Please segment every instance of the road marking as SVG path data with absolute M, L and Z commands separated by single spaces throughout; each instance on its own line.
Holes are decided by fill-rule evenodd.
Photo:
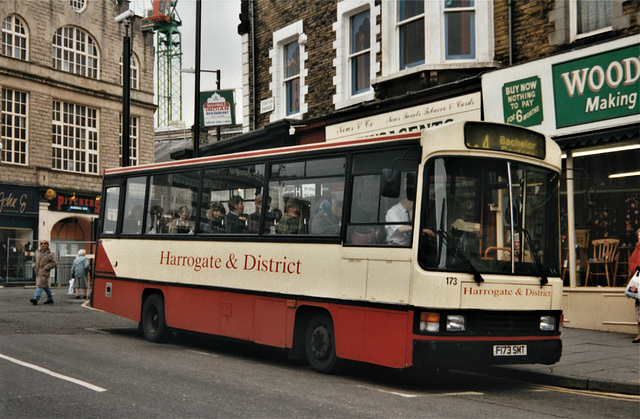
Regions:
M 206 352 L 202 351 L 191 350 L 187 350 L 187 352 L 193 353 L 201 355 L 211 356 L 212 357 L 217 358 L 221 357 L 219 355 Z
M 385 390 L 373 387 L 361 385 L 357 385 L 357 387 L 368 389 L 376 391 L 383 393 L 399 396 L 405 398 L 414 398 L 419 396 L 415 394 L 402 393 L 393 391 L 391 391 Z
M 482 396 L 485 394 L 481 392 L 470 391 L 466 391 L 464 392 L 456 392 L 448 393 L 436 394 L 439 396 Z
M 636 395 L 625 394 L 617 393 L 608 393 L 591 390 L 587 390 L 573 389 L 553 386 L 543 385 L 534 385 L 532 386 L 538 390 L 536 391 L 554 391 L 587 396 L 601 398 L 617 400 L 630 401 L 640 401 L 640 396 Z
M 108 391 L 101 387 L 88 383 L 84 381 L 80 380 L 54 372 L 45 368 L 32 364 L 1 354 L 0 353 L 0 358 L 1 358 L 19 365 L 30 368 L 35 370 L 49 375 L 53 377 L 67 381 L 87 388 L 94 391 L 99 392 L 103 392 Z

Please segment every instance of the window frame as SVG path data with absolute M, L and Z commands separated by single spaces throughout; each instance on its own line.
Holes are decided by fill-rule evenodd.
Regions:
M 100 175 L 99 158 L 99 109 L 69 102 L 54 100 L 52 104 L 52 169 L 68 172 L 95 175 Z M 74 124 L 78 120 L 88 122 L 82 125 Z M 69 170 L 69 163 L 73 163 L 73 167 Z M 67 123 L 63 121 L 74 121 L 74 123 Z M 85 110 L 79 113 L 78 110 Z M 76 136 L 80 132 L 80 137 Z
M 596 29 L 592 31 L 580 33 L 578 31 L 578 13 L 579 3 L 585 0 L 570 0 L 569 4 L 570 12 L 570 18 L 569 16 L 570 24 L 570 38 L 572 42 L 580 39 L 589 37 L 603 33 L 612 31 L 613 29 L 612 22 L 607 26 Z M 602 3 L 608 4 L 611 9 L 611 20 L 613 21 L 614 2 L 610 0 L 606 0 Z M 595 0 L 588 0 L 593 2 Z
M 382 57 L 382 76 L 377 78 L 377 82 L 386 81 L 395 77 L 427 70 L 456 69 L 463 65 L 470 68 L 495 66 L 494 57 L 494 39 L 493 2 L 475 1 L 475 58 L 446 58 L 445 7 L 444 0 L 436 2 L 425 0 L 425 63 L 401 69 L 399 53 L 400 38 L 398 24 L 398 2 L 382 2 L 382 42 L 383 46 Z
M 376 38 L 380 31 L 380 25 L 376 25 L 380 12 L 380 6 L 376 6 L 374 0 L 362 0 L 358 2 L 339 2 L 337 6 L 338 20 L 334 25 L 334 30 L 336 38 L 334 42 L 334 49 L 336 56 L 334 63 L 335 72 L 334 81 L 336 92 L 333 98 L 333 102 L 336 109 L 340 109 L 360 103 L 373 100 L 375 96 L 373 85 L 380 70 L 380 63 L 375 59 L 380 51 L 380 44 Z M 352 90 L 353 81 L 351 61 L 351 17 L 368 10 L 369 12 L 370 28 L 369 55 L 370 53 L 369 65 L 370 85 L 368 89 L 354 94 Z
M 130 118 L 130 147 L 129 162 L 131 166 L 136 166 L 140 164 L 139 157 L 139 117 L 131 115 Z M 122 167 L 122 146 L 123 140 L 122 133 L 122 114 L 120 114 L 119 119 L 119 163 Z
M 271 60 L 271 65 L 270 72 L 273 76 L 269 86 L 275 101 L 275 107 L 270 116 L 270 122 L 274 122 L 285 118 L 301 120 L 309 108 L 305 100 L 308 89 L 305 83 L 308 71 L 304 64 L 308 58 L 306 50 L 306 35 L 303 31 L 303 22 L 300 20 L 273 33 L 273 46 L 269 53 Z M 299 73 L 300 95 L 299 100 L 300 106 L 298 112 L 287 114 L 287 102 L 285 84 L 286 74 L 284 73 L 285 51 L 285 46 L 297 40 L 299 47 L 299 61 L 300 69 Z
M 82 29 L 68 24 L 57 29 L 53 36 L 52 45 L 52 67 L 57 70 L 76 75 L 93 79 L 100 79 L 100 56 L 97 42 L 89 33 Z
M 134 53 L 132 53 L 130 58 L 130 85 L 131 89 L 136 90 L 140 90 L 139 83 L 139 78 L 140 70 L 139 61 Z M 119 63 L 119 82 L 121 87 L 123 84 L 123 71 L 122 56 L 120 56 Z
M 0 108 L 0 113 L 2 117 L 0 123 L 0 139 L 2 147 L 0 151 L 0 163 L 28 166 L 29 162 L 28 158 L 29 132 L 29 93 L 17 90 L 1 87 Z M 10 100 L 5 97 L 5 92 L 12 92 L 11 105 L 11 111 L 7 110 L 7 104 Z M 8 161 L 7 156 L 10 149 L 12 158 Z M 18 93 L 23 100 L 15 100 Z M 13 133 L 11 136 L 5 135 L 9 130 Z M 17 129 L 21 134 L 18 138 L 16 135 Z M 20 124 L 15 124 L 16 119 L 20 121 Z M 12 124 L 5 123 L 10 119 Z M 16 152 L 16 145 L 20 146 Z M 16 112 L 17 107 L 21 112 Z M 6 144 L 11 144 L 10 148 Z
M 22 18 L 16 14 L 11 14 L 4 18 L 2 22 L 1 33 L 2 31 L 2 51 L 0 51 L 3 56 L 25 61 L 29 61 L 29 33 L 26 24 Z M 5 25 L 8 19 L 11 19 L 11 30 L 5 29 Z M 6 41 L 8 36 L 12 37 L 13 42 L 9 45 Z M 11 47 L 12 53 L 8 55 L 5 50 Z M 16 45 L 16 39 L 19 39 L 23 45 Z M 19 57 L 16 57 L 16 51 L 22 52 Z M 18 29 L 16 29 L 16 24 L 20 25 Z

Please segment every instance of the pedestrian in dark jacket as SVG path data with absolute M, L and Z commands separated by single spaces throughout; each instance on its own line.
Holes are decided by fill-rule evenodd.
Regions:
M 36 251 L 33 267 L 36 274 L 36 289 L 34 297 L 30 300 L 33 305 L 37 305 L 37 304 L 44 289 L 48 297 L 44 304 L 50 304 L 54 303 L 51 290 L 49 286 L 50 282 L 50 271 L 56 267 L 55 257 L 49 248 L 49 243 L 45 240 L 41 240 L 39 250 Z

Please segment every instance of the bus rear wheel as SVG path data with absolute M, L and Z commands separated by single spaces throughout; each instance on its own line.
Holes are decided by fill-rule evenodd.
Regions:
M 160 294 L 151 294 L 144 303 L 142 314 L 142 319 L 141 323 L 143 332 L 146 339 L 151 342 L 160 342 L 166 333 L 166 329 L 164 306 L 164 300 Z
M 336 354 L 334 329 L 331 317 L 326 313 L 319 313 L 312 316 L 307 326 L 305 338 L 305 346 L 306 356 L 310 366 L 314 370 L 321 373 L 332 373 L 337 371 L 339 359 Z

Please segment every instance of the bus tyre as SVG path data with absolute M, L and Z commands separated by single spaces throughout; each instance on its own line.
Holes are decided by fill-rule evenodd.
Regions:
M 142 313 L 142 329 L 146 339 L 151 342 L 160 342 L 166 333 L 166 328 L 164 306 L 164 302 L 163 297 L 159 294 L 151 294 L 145 302 Z
M 336 372 L 339 360 L 336 354 L 334 329 L 331 317 L 326 313 L 319 313 L 312 316 L 307 326 L 305 338 L 305 344 L 306 356 L 310 366 L 314 370 L 321 373 L 331 373 Z

